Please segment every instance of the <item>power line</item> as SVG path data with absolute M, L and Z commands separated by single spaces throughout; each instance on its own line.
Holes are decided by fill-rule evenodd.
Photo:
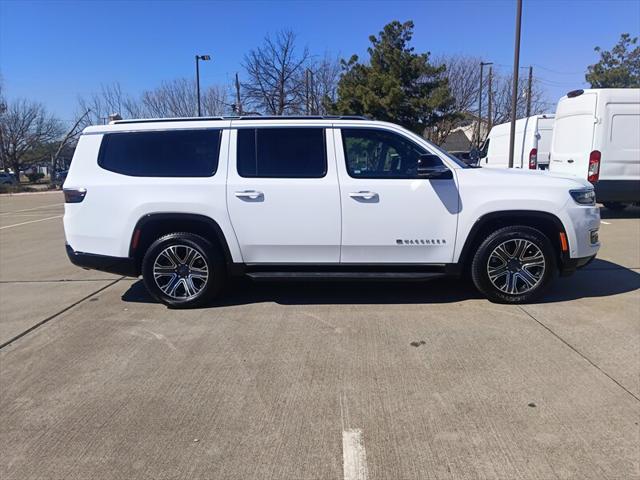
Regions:
M 545 67 L 541 65 L 537 64 L 532 64 L 538 68 L 548 71 L 555 74 L 564 75 L 582 75 L 585 73 L 584 71 L 580 72 L 567 72 L 559 71 Z
M 532 63 L 531 65 L 554 74 L 565 75 L 584 75 L 586 71 L 576 72 L 565 72 L 552 69 L 548 68 L 536 63 Z M 493 65 L 504 68 L 509 68 L 509 69 L 513 68 L 513 65 L 496 63 Z M 528 68 L 528 66 L 521 66 L 520 69 L 524 69 Z
M 561 81 L 551 80 L 538 76 L 534 79 L 545 85 L 555 87 L 573 87 L 579 84 L 585 84 L 585 81 L 574 82 L 568 81 Z

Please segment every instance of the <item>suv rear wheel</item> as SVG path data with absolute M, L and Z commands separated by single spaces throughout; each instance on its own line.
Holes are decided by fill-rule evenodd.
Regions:
M 168 306 L 180 308 L 184 308 L 200 306 L 217 295 L 220 291 L 223 284 L 225 273 L 224 263 L 221 255 L 211 243 L 202 237 L 189 233 L 172 233 L 159 238 L 150 246 L 145 254 L 142 265 L 143 280 L 147 289 L 154 298 Z
M 542 293 L 552 278 L 556 269 L 555 251 L 549 239 L 541 232 L 534 228 L 526 226 L 512 226 L 497 230 L 481 243 L 472 262 L 471 269 L 473 282 L 478 289 L 492 301 L 500 303 L 509 303 L 514 304 L 531 302 Z

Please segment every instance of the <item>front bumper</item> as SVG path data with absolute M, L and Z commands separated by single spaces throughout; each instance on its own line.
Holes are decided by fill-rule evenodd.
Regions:
M 586 266 L 592 262 L 595 259 L 596 255 L 593 255 L 588 257 L 574 258 L 563 258 L 561 263 L 560 270 L 560 276 L 568 276 L 573 274 L 576 270 Z
M 581 206 L 570 200 L 564 209 L 558 215 L 561 219 L 565 229 L 568 238 L 569 250 L 569 258 L 574 259 L 589 258 L 597 254 L 600 247 L 599 239 L 593 234 L 600 229 L 600 209 L 596 206 Z
M 66 244 L 66 251 L 70 261 L 75 265 L 83 268 L 102 271 L 125 276 L 137 277 L 139 273 L 137 264 L 134 259 L 127 257 L 113 257 L 74 251 L 70 245 Z

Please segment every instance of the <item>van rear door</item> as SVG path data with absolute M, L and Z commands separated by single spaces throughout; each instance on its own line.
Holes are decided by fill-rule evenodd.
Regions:
M 588 176 L 589 156 L 592 149 L 596 115 L 597 94 L 593 92 L 588 92 L 572 97 L 563 97 L 558 104 L 552 138 L 550 170 L 553 172 L 564 173 L 586 179 Z
M 553 132 L 554 120 L 553 118 L 538 118 L 537 129 L 537 157 L 538 165 L 542 168 L 547 168 L 550 157 L 550 151 Z

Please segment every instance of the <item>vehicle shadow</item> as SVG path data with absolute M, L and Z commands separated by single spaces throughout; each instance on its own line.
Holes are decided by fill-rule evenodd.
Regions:
M 395 282 L 383 281 L 347 281 L 343 282 L 303 281 L 254 282 L 247 279 L 234 280 L 220 300 L 211 303 L 208 307 L 243 305 L 268 302 L 286 305 L 328 304 L 443 304 L 483 298 L 470 281 L 463 279 L 437 279 L 430 281 Z M 550 288 L 536 304 L 563 302 L 583 298 L 605 297 L 624 293 L 640 289 L 640 274 L 619 265 L 602 260 L 596 260 L 569 278 L 556 278 Z M 141 281 L 136 281 L 122 296 L 122 301 L 137 303 L 157 303 L 149 295 Z
M 640 273 L 615 263 L 604 260 L 595 259 L 591 264 L 575 272 L 571 277 L 557 278 L 546 293 L 535 303 L 539 304 L 563 302 L 583 298 L 590 298 L 605 297 L 640 290 Z
M 601 207 L 600 210 L 601 219 L 605 220 L 610 219 L 629 219 L 640 218 L 640 206 L 630 206 L 622 210 L 612 210 L 605 207 Z

